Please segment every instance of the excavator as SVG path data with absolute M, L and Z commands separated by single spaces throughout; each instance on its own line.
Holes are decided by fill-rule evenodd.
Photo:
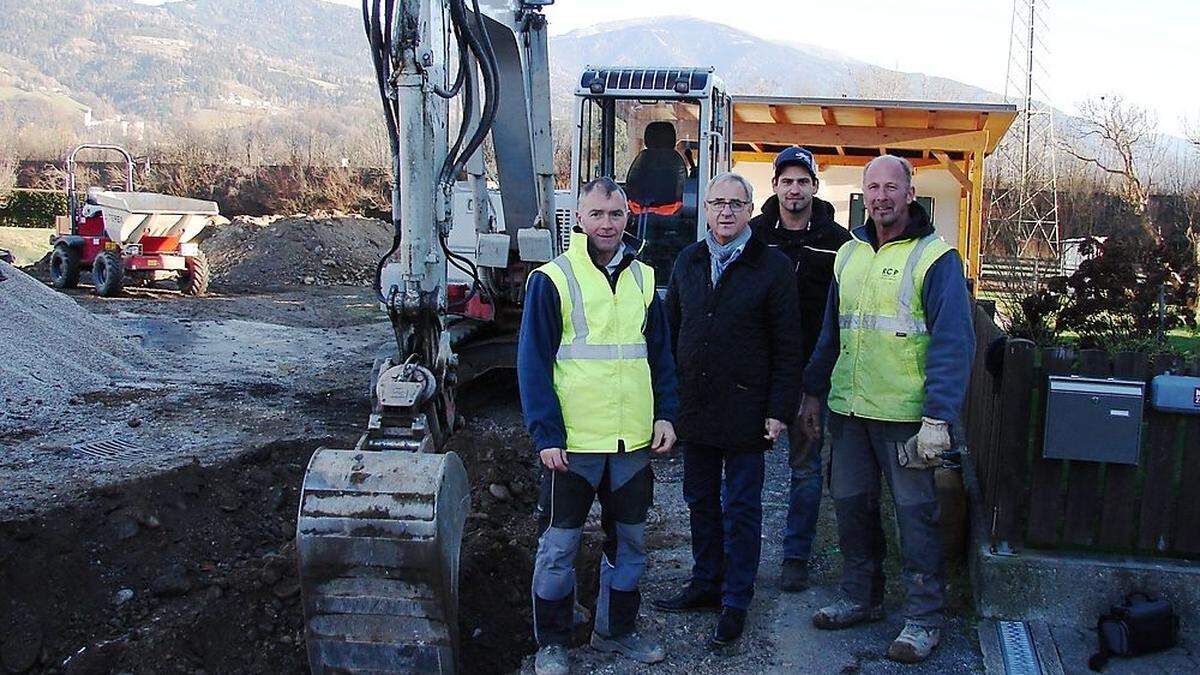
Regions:
M 708 180 L 731 165 L 731 102 L 724 85 L 710 68 L 587 68 L 575 87 L 570 187 L 555 191 L 546 9 L 554 0 L 364 0 L 362 12 L 392 155 L 394 240 L 375 271 L 377 296 L 394 329 L 394 341 L 376 359 L 371 380 L 371 411 L 364 432 L 353 448 L 320 448 L 312 456 L 303 481 L 296 533 L 308 659 L 312 673 L 456 672 L 459 668 L 458 569 L 463 526 L 471 504 L 465 463 L 445 445 L 460 423 L 454 397 L 463 375 L 486 369 L 470 362 L 481 353 L 512 362 L 525 281 L 531 270 L 561 253 L 567 244 L 578 186 L 605 175 L 623 184 L 630 198 L 629 238 L 665 282 L 675 253 L 704 234 L 703 193 Z

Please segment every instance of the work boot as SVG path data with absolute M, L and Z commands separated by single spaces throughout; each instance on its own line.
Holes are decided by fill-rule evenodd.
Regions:
M 892 660 L 908 664 L 918 663 L 926 659 L 940 642 L 940 630 L 919 625 L 911 621 L 907 621 L 899 636 L 888 647 L 887 656 Z
M 645 664 L 653 664 L 664 660 L 666 656 L 665 648 L 660 644 L 636 631 L 617 637 L 605 637 L 593 631 L 591 635 L 590 644 L 593 649 L 601 652 L 618 653 Z
M 570 671 L 570 663 L 568 654 L 565 645 L 551 644 L 539 648 L 535 660 L 535 675 L 567 675 Z
M 847 628 L 860 623 L 878 621 L 884 617 L 884 611 L 882 605 L 869 606 L 856 603 L 848 599 L 841 599 L 833 604 L 818 610 L 813 616 L 813 625 L 819 629 L 832 630 Z
M 785 559 L 782 564 L 780 579 L 780 589 L 786 592 L 800 592 L 809 589 L 808 572 L 808 561 L 799 559 Z
M 653 601 L 653 606 L 660 610 L 670 612 L 709 611 L 716 611 L 722 608 L 719 590 L 703 590 L 693 583 L 688 583 L 681 592 L 674 596 Z
M 744 627 L 747 611 L 731 607 L 724 607 L 711 639 L 711 646 L 716 647 L 724 647 L 734 642 L 741 637 Z

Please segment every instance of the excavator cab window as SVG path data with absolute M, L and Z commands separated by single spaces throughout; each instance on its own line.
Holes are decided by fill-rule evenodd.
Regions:
M 654 268 L 658 284 L 665 287 L 675 258 L 682 249 L 696 240 L 699 173 L 694 148 L 700 148 L 700 102 L 688 99 L 640 100 L 595 97 L 585 100 L 581 111 L 579 185 L 601 176 L 611 177 L 624 187 L 629 204 L 628 243 L 640 246 L 640 259 Z

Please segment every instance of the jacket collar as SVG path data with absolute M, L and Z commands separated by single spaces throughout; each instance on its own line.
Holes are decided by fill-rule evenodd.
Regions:
M 767 246 L 756 237 L 752 236 L 746 244 L 742 252 L 731 265 L 745 264 L 757 267 Z M 693 245 L 693 259 L 698 262 L 708 263 L 710 255 L 707 246 L 703 240 Z
M 607 266 L 598 265 L 591 256 L 591 244 L 585 232 L 580 227 L 574 226 L 570 234 L 570 245 L 567 252 L 569 254 L 573 253 L 577 256 L 582 252 L 581 258 L 586 258 L 587 262 L 607 275 L 609 274 Z M 618 250 L 617 255 L 621 258 L 616 264 L 610 263 L 614 270 L 619 271 L 628 266 L 629 260 L 635 258 L 640 248 L 640 240 L 627 234 L 622 239 L 622 248 Z

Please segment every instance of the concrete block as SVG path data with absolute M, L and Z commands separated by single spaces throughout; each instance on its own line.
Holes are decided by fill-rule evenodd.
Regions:
M 973 459 L 964 455 L 964 475 L 970 512 L 971 538 L 968 563 L 976 608 L 981 616 L 996 619 L 1040 621 L 1056 625 L 1093 626 L 1100 615 L 1135 590 L 1170 599 L 1181 620 L 1181 631 L 1200 633 L 1200 563 L 1184 560 L 1065 551 L 1022 550 L 1010 555 L 997 554 L 991 550 L 979 486 L 975 478 Z

